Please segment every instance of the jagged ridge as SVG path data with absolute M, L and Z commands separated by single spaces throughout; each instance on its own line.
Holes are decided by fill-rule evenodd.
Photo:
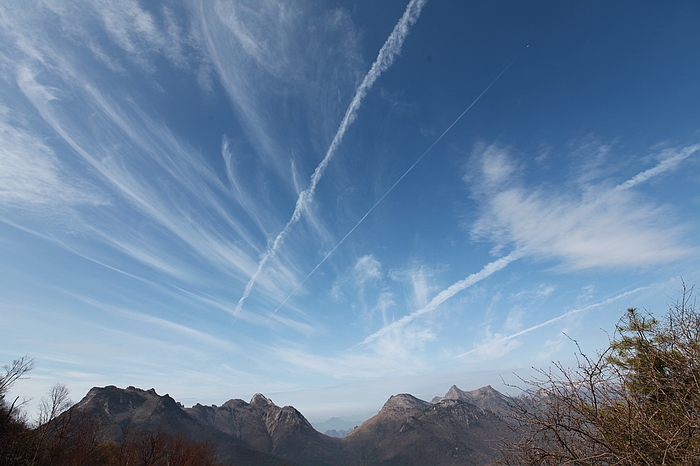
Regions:
M 188 409 L 167 395 L 159 396 L 154 389 L 142 390 L 134 387 L 120 388 L 109 386 L 91 389 L 75 408 L 97 414 L 106 420 L 110 431 L 110 437 L 119 442 L 126 430 L 163 430 L 170 433 L 181 433 L 196 441 L 206 440 L 217 446 L 220 461 L 230 464 L 271 464 L 342 465 L 400 464 L 405 465 L 434 464 L 438 465 L 485 464 L 495 455 L 495 440 L 506 433 L 505 424 L 496 412 L 509 404 L 509 399 L 489 386 L 466 393 L 453 385 L 444 397 L 437 397 L 430 403 L 405 393 L 391 396 L 378 413 L 343 438 L 333 438 L 317 432 L 301 413 L 291 406 L 280 407 L 259 392 L 249 402 L 239 399 L 230 399 L 220 406 L 197 404 Z

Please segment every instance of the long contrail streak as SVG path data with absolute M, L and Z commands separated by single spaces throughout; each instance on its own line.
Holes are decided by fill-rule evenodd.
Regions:
M 623 191 L 631 188 L 651 178 L 674 168 L 684 160 L 700 150 L 700 144 L 694 144 L 683 149 L 675 155 L 663 160 L 653 168 L 644 171 L 623 183 L 616 186 L 612 191 L 613 192 Z
M 486 347 L 495 343 L 502 343 L 518 337 L 563 319 L 572 315 L 587 311 L 591 309 L 609 304 L 617 300 L 640 291 L 649 287 L 640 287 L 610 298 L 604 301 L 586 306 L 582 308 L 572 310 L 563 314 L 515 333 L 500 338 L 458 355 L 453 358 L 462 358 L 479 351 Z
M 519 57 L 519 55 L 507 65 L 496 77 L 470 104 L 443 132 L 414 162 L 374 204 L 345 235 L 323 258 L 301 282 L 297 286 L 281 303 L 271 314 L 268 319 L 272 317 L 301 287 L 315 272 L 359 226 L 371 213 L 394 189 L 413 169 L 434 147 L 462 118 L 500 78 L 513 64 Z
M 267 262 L 278 250 L 293 225 L 299 221 L 303 210 L 313 198 L 316 187 L 322 176 L 330 160 L 335 153 L 349 127 L 355 120 L 362 101 L 381 74 L 392 65 L 410 31 L 410 27 L 418 20 L 422 9 L 427 0 L 411 0 L 403 14 L 379 52 L 377 58 L 359 86 L 331 143 L 323 159 L 312 174 L 310 186 L 299 195 L 292 216 L 283 229 L 277 236 L 272 244 L 263 255 L 257 269 L 250 279 L 236 307 L 236 312 L 240 311 L 245 300 L 249 295 L 261 271 Z
M 406 325 L 418 317 L 427 313 L 434 311 L 440 305 L 461 291 L 472 286 L 500 270 L 519 258 L 521 254 L 519 251 L 514 251 L 508 255 L 491 262 L 486 265 L 478 272 L 471 274 L 466 278 L 455 283 L 435 296 L 428 305 L 390 324 L 385 326 L 362 341 L 361 344 L 367 344 L 381 337 Z

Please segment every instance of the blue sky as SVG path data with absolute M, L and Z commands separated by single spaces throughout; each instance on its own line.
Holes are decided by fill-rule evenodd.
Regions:
M 38 400 L 55 382 L 66 383 L 78 400 L 92 385 L 153 387 L 187 404 L 221 402 L 262 392 L 279 404 L 293 404 L 313 421 L 376 411 L 389 395 L 406 391 L 427 399 L 444 394 L 452 383 L 469 390 L 489 383 L 497 388 L 555 360 L 571 362 L 575 338 L 587 352 L 603 346 L 625 308 L 636 305 L 660 313 L 677 297 L 682 282 L 698 284 L 700 182 L 700 6 L 697 2 L 341 1 L 266 0 L 166 2 L 45 0 L 4 2 L 0 9 L 0 352 L 4 364 L 25 353 L 37 358 L 37 369 L 15 389 Z

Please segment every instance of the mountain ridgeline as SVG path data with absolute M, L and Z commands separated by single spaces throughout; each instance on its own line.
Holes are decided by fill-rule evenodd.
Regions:
M 141 432 L 162 432 L 182 436 L 197 442 L 205 441 L 214 448 L 217 460 L 223 464 L 280 465 L 436 465 L 485 465 L 497 456 L 499 439 L 509 435 L 509 429 L 501 414 L 510 409 L 511 399 L 488 386 L 472 391 L 463 391 L 453 385 L 444 397 L 436 397 L 430 403 L 407 394 L 392 395 L 377 414 L 339 439 L 317 432 L 301 413 L 291 406 L 280 407 L 261 394 L 255 394 L 249 403 L 236 398 L 221 405 L 184 407 L 168 395 L 159 395 L 153 390 L 143 390 L 133 387 L 124 389 L 108 386 L 101 388 L 93 388 L 72 410 L 100 418 L 101 431 L 106 438 L 119 444 L 125 436 Z

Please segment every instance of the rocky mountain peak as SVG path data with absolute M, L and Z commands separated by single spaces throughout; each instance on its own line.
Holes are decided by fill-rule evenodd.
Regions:
M 260 393 L 256 393 L 252 398 L 249 404 L 258 407 L 263 408 L 271 406 L 276 406 L 272 401 Z
M 418 409 L 425 407 L 429 404 L 425 401 L 419 399 L 409 394 L 399 394 L 390 397 L 388 401 L 386 402 L 382 408 L 382 411 L 389 410 L 395 410 Z
M 313 428 L 306 418 L 301 413 L 291 406 L 286 406 L 282 408 L 275 407 L 276 409 L 271 410 L 265 417 L 265 422 L 268 432 L 274 437 L 276 432 L 280 429 L 286 429 L 290 428 L 294 429 L 301 428 L 299 429 L 313 430 Z
M 220 407 L 224 408 L 235 409 L 239 409 L 249 405 L 242 399 L 231 399 L 227 401 Z M 215 408 L 216 408 L 216 405 L 211 405 Z
M 468 401 L 469 400 L 463 400 L 463 398 L 471 398 L 471 396 L 466 392 L 460 389 L 456 385 L 452 385 L 443 398 L 444 399 L 448 399 Z
M 478 407 L 495 412 L 503 412 L 509 409 L 511 402 L 510 398 L 494 389 L 489 385 L 480 388 L 475 390 L 467 391 L 461 390 L 454 384 L 447 392 L 444 397 L 435 397 L 430 403 L 438 403 L 445 400 L 457 400 L 478 406 Z

